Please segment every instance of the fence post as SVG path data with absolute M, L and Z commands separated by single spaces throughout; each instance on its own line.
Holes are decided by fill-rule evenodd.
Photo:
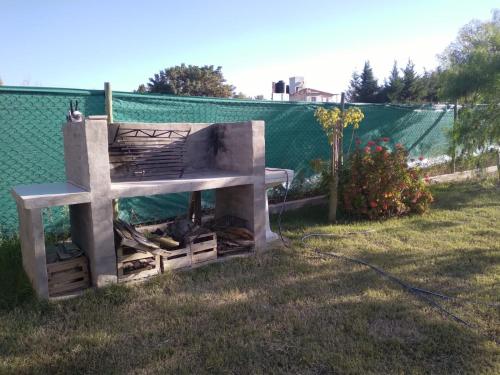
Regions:
M 341 107 L 342 121 L 339 138 L 339 143 L 338 147 L 339 151 L 339 162 L 340 166 L 343 166 L 343 138 L 344 126 L 343 119 L 345 108 L 345 94 L 343 91 L 341 94 Z
M 105 82 L 104 85 L 105 104 L 105 108 L 106 112 L 108 125 L 113 122 L 112 98 L 112 94 L 111 85 L 109 82 Z
M 104 87 L 105 107 L 107 118 L 107 123 L 108 125 L 112 123 L 113 122 L 112 101 L 112 95 L 111 84 L 108 82 L 104 82 Z M 112 201 L 113 213 L 113 219 L 117 219 L 119 214 L 119 203 L 118 199 L 113 199 Z
M 498 179 L 500 182 L 500 149 L 497 149 L 496 155 L 496 159 L 497 171 Z
M 454 115 L 453 124 L 452 145 L 452 173 L 456 173 L 456 152 L 455 131 L 455 126 L 457 121 L 458 115 L 458 99 L 456 99 L 454 105 Z

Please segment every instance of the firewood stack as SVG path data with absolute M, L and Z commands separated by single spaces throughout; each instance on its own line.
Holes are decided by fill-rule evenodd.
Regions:
M 149 257 L 142 259 L 137 259 L 124 262 L 122 267 L 124 274 L 128 274 L 138 270 L 151 270 L 155 268 L 155 257 Z M 134 253 L 136 251 L 132 251 L 129 249 L 123 249 L 120 257 L 125 257 Z
M 246 228 L 248 227 L 248 223 L 243 219 L 234 216 L 226 215 L 216 220 L 211 223 L 211 228 L 217 235 L 217 251 L 220 256 L 243 252 L 248 252 L 252 250 L 255 244 L 254 241 L 254 236 L 252 232 Z
M 151 241 L 147 238 L 143 234 L 139 232 L 131 225 L 117 218 L 114 222 L 115 239 L 116 239 L 115 243 L 117 247 L 121 247 L 130 248 L 140 252 L 151 252 L 160 248 L 159 246 Z
M 143 234 L 139 232 L 131 225 L 119 219 L 114 221 L 115 241 L 117 256 L 117 272 L 119 282 L 131 281 L 140 279 L 159 274 L 160 272 L 160 256 L 154 253 L 160 249 L 160 247 L 146 238 Z
M 255 245 L 253 233 L 248 229 L 248 223 L 240 218 L 229 215 L 210 221 L 203 225 L 199 225 L 186 218 L 178 218 L 167 226 L 165 230 L 157 229 L 150 233 L 141 233 L 131 225 L 119 219 L 114 222 L 119 280 L 130 280 L 150 276 L 158 273 L 160 267 L 164 270 L 189 267 L 214 260 L 219 256 L 223 256 L 252 251 Z

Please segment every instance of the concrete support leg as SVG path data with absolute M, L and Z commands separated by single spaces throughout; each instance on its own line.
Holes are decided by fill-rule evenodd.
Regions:
M 273 232 L 272 231 L 270 227 L 269 208 L 268 201 L 268 197 L 267 193 L 269 189 L 267 189 L 265 193 L 265 204 L 266 224 L 265 228 L 266 232 L 266 240 L 268 243 L 278 239 L 279 235 Z
M 216 189 L 216 198 L 215 217 L 217 218 L 226 215 L 232 215 L 246 220 L 249 226 L 249 230 L 253 231 L 256 251 L 264 250 L 266 243 L 265 225 L 266 225 L 264 188 L 263 184 L 247 185 Z
M 33 287 L 39 298 L 47 299 L 49 297 L 48 286 L 48 280 L 46 262 L 45 242 L 44 233 L 43 221 L 41 209 L 25 209 L 18 204 L 19 224 L 19 232 L 23 262 L 23 266 L 27 275 L 31 282 Z
M 112 219 L 113 215 L 113 209 L 110 201 L 105 199 L 95 199 L 94 203 L 87 203 L 74 205 L 70 206 L 70 216 L 72 232 L 72 239 L 86 254 L 89 260 L 90 269 L 92 280 L 92 284 L 97 287 L 101 287 L 111 283 L 117 283 L 117 268 Z

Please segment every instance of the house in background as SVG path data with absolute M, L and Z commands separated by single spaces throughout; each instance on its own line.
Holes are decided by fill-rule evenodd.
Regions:
M 319 102 L 336 102 L 336 97 L 340 94 L 334 94 L 327 92 L 310 88 L 305 87 L 304 77 L 297 76 L 289 78 L 289 101 L 296 101 Z
M 339 94 L 334 94 L 314 89 L 308 88 L 304 88 L 299 90 L 295 94 L 290 94 L 289 99 L 291 101 L 297 101 L 318 102 L 336 102 L 335 98 Z

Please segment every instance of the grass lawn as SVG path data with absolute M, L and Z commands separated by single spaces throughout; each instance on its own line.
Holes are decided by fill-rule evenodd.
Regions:
M 444 305 L 474 325 L 470 328 L 443 317 L 440 313 L 365 267 L 334 259 L 321 259 L 300 244 L 300 236 L 310 232 L 339 233 L 375 228 L 373 233 L 334 239 L 314 239 L 310 244 L 324 251 L 334 251 L 369 261 L 412 284 L 458 297 L 484 303 L 500 303 L 500 189 L 491 182 L 433 186 L 436 200 L 430 214 L 380 222 L 359 222 L 331 226 L 326 223 L 326 207 L 312 208 L 285 214 L 284 223 L 285 235 L 292 240 L 292 248 L 274 250 L 256 257 L 235 260 L 187 272 L 165 274 L 139 286 L 116 286 L 86 293 L 84 297 L 55 303 L 41 303 L 34 299 L 22 273 L 18 245 L 6 241 L 0 247 L 0 373 L 98 373 L 102 374 L 199 373 L 269 374 L 274 373 L 312 373 L 462 374 L 500 374 L 500 346 L 487 337 L 500 337 L 500 308 L 448 302 Z

